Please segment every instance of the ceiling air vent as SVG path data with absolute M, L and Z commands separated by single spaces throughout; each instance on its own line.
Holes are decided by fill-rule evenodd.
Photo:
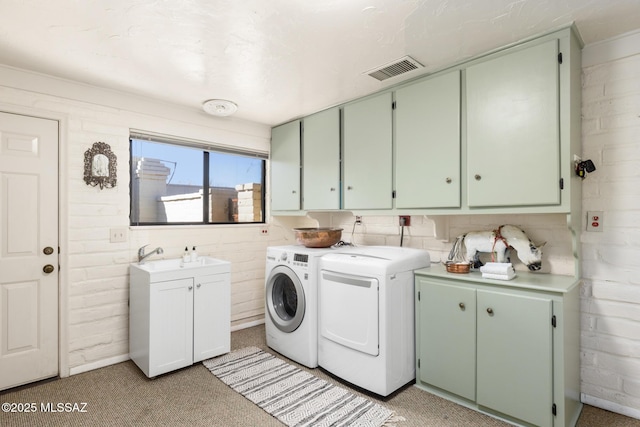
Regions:
M 391 63 L 381 66 L 364 73 L 380 81 L 382 81 L 397 76 L 416 69 L 423 68 L 423 65 L 418 62 L 414 59 L 408 56 L 406 56 Z

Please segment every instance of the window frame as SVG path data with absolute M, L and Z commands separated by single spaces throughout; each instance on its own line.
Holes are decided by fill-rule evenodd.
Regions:
M 157 226 L 192 226 L 229 225 L 234 226 L 239 225 L 266 224 L 266 185 L 268 153 L 239 147 L 224 146 L 192 139 L 176 137 L 135 130 L 131 129 L 129 138 L 129 226 L 134 227 Z M 203 155 L 202 188 L 203 194 L 207 194 L 211 187 L 209 183 L 210 165 L 210 153 L 217 153 L 257 159 L 261 161 L 261 221 L 229 222 L 208 221 L 210 206 L 210 197 L 203 197 L 202 221 L 174 222 L 134 222 L 132 217 L 134 209 L 134 175 L 133 144 L 134 140 L 170 145 L 200 150 Z

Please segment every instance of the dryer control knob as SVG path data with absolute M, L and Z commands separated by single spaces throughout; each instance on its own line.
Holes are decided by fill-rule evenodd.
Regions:
M 286 252 L 283 252 L 281 255 L 280 259 L 282 260 L 280 261 L 285 261 L 287 260 L 287 256 L 288 257 Z

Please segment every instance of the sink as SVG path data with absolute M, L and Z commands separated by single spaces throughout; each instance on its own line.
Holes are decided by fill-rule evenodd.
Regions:
M 201 256 L 196 261 L 190 262 L 185 262 L 180 258 L 174 259 L 146 260 L 142 263 L 134 263 L 130 265 L 132 273 L 141 274 L 148 277 L 151 282 L 158 281 L 171 280 L 203 274 L 218 274 L 230 272 L 230 262 L 206 256 Z

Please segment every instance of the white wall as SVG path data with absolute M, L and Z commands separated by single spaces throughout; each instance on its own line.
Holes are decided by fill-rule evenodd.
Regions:
M 582 100 L 583 158 L 592 159 L 598 169 L 583 181 L 583 212 L 595 210 L 604 212 L 604 227 L 601 233 L 583 232 L 581 238 L 582 244 L 584 285 L 582 291 L 581 373 L 583 400 L 587 403 L 640 419 L 640 31 L 613 40 L 585 47 L 583 51 L 583 96 Z
M 269 152 L 270 129 L 266 126 L 229 119 L 217 119 L 199 111 L 197 105 L 192 109 L 180 108 L 137 97 L 0 66 L 0 110 L 61 120 L 62 125 L 60 158 L 61 220 L 60 234 L 61 346 L 61 376 L 72 374 L 128 359 L 128 264 L 137 260 L 137 248 L 148 243 L 151 247 L 162 246 L 166 258 L 181 256 L 185 246 L 197 246 L 200 254 L 222 258 L 232 262 L 232 326 L 261 320 L 264 316 L 263 301 L 265 252 L 268 245 L 293 243 L 280 227 L 257 225 L 157 227 L 129 227 L 129 132 L 132 128 Z M 96 141 L 107 142 L 117 158 L 117 186 L 111 190 L 87 186 L 83 180 L 84 153 Z M 110 230 L 115 226 L 129 229 L 128 241 L 124 243 L 110 243 Z M 270 231 L 266 235 L 261 232 L 265 227 Z

